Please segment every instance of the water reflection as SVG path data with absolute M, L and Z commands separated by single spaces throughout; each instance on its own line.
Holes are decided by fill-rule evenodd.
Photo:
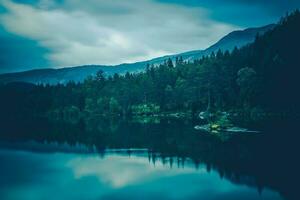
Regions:
M 282 199 L 278 193 L 270 189 L 266 189 L 260 194 L 255 188 L 231 183 L 230 181 L 221 178 L 218 172 L 212 170 L 208 172 L 207 167 L 203 164 L 199 165 L 198 169 L 195 169 L 190 159 L 187 159 L 184 167 L 175 167 L 171 168 L 159 159 L 156 160 L 155 164 L 149 163 L 148 152 L 142 152 L 131 154 L 116 152 L 107 152 L 104 157 L 94 154 L 39 153 L 10 150 L 0 150 L 0 159 L 3 163 L 0 168 L 0 198 L 9 200 L 20 199 L 24 200 L 45 199 L 43 200 L 54 199 L 152 199 L 156 198 L 161 199 L 204 199 L 208 200 L 223 199 L 228 199 L 232 200 L 239 199 L 251 199 L 278 200 Z
M 135 183 L 140 179 L 135 177 L 148 178 L 145 173 L 152 169 L 149 173 L 155 178 L 155 172 L 164 174 L 164 170 L 169 170 L 168 173 L 179 171 L 183 174 L 189 170 L 194 170 L 193 175 L 198 168 L 197 174 L 204 169 L 207 176 L 215 174 L 219 181 L 229 182 L 239 190 L 245 188 L 253 190 L 257 196 L 249 198 L 260 199 L 259 194 L 263 194 L 271 189 L 278 192 L 282 197 L 288 200 L 299 200 L 298 183 L 300 179 L 299 168 L 299 157 L 298 153 L 300 149 L 297 123 L 289 123 L 285 125 L 281 120 L 278 124 L 283 127 L 276 127 L 273 123 L 270 129 L 266 128 L 263 134 L 258 135 L 244 134 L 235 136 L 223 142 L 218 138 L 193 130 L 195 123 L 188 121 L 161 119 L 159 123 L 141 123 L 110 119 L 89 119 L 81 120 L 75 123 L 57 122 L 51 122 L 41 119 L 36 120 L 28 119 L 28 121 L 6 122 L 1 124 L 0 141 L 14 141 L 13 149 L 26 150 L 48 153 L 59 152 L 80 153 L 73 158 L 69 159 L 72 154 L 63 155 L 60 163 L 59 156 L 41 156 L 37 159 L 31 159 L 33 156 L 25 156 L 19 161 L 12 160 L 15 165 L 24 166 L 24 169 L 15 169 L 19 171 L 26 170 L 27 166 L 32 166 L 37 172 L 45 167 L 44 173 L 47 181 L 47 176 L 57 169 L 52 167 L 56 162 L 58 167 L 62 161 L 64 167 L 60 166 L 58 172 L 64 169 L 66 173 L 76 177 L 81 181 L 93 179 L 98 185 L 99 179 L 98 173 L 102 176 L 101 180 L 106 180 L 98 188 L 107 187 L 119 191 L 118 186 L 122 188 Z M 196 184 L 189 184 L 188 189 L 181 185 L 181 178 L 173 181 L 185 190 L 195 187 L 200 191 L 203 186 L 199 188 Z M 124 163 L 129 164 L 141 158 L 145 164 L 141 165 L 134 164 L 129 171 Z M 112 168 L 114 172 L 114 178 L 104 178 L 103 171 L 107 172 Z M 107 152 L 107 149 L 116 149 L 132 149 L 118 152 L 119 157 L 115 158 L 114 152 Z M 154 185 L 147 185 L 147 187 L 154 188 L 158 185 L 162 185 L 166 179 L 159 178 Z M 28 176 L 30 167 L 22 174 L 16 173 L 16 179 Z M 205 188 L 211 190 L 212 195 L 221 191 L 221 186 L 216 188 Z M 202 181 L 201 185 L 215 186 L 211 183 Z M 7 158 L 5 162 L 10 163 L 9 157 L 3 154 L 1 159 Z M 64 180 L 57 179 L 56 184 L 63 184 Z M 139 153 L 134 149 L 148 149 Z M 23 143 L 29 140 L 38 141 L 34 143 Z M 146 183 L 140 182 L 139 187 L 143 188 Z M 169 188 L 171 194 L 177 187 L 173 185 L 173 189 Z M 172 198 L 166 191 L 165 198 Z M 239 198 L 235 194 L 228 199 Z M 97 153 L 97 156 L 90 156 L 89 153 Z M 41 164 L 51 162 L 51 166 L 47 165 Z M 145 169 L 141 173 L 139 176 L 139 169 Z M 2 181 L 1 185 L 5 188 L 6 184 Z M 184 181 L 193 181 L 192 177 Z M 107 170 L 102 169 L 102 165 L 106 166 Z M 10 178 L 6 178 L 6 182 L 10 182 Z M 2 143 L 0 146 L 9 148 Z M 148 195 L 155 197 L 156 193 Z M 121 162 L 123 157 L 127 161 Z M 47 161 L 50 157 L 54 161 Z M 111 163 L 112 167 L 104 163 Z M 128 195 L 122 193 L 121 197 Z M 99 191 L 93 191 L 96 195 Z M 78 190 L 82 189 L 79 184 Z M 128 156 L 133 158 L 128 160 Z M 125 174 L 120 174 L 123 170 Z M 117 200 L 117 196 L 112 196 Z M 136 169 L 137 166 L 143 166 Z M 239 199 L 248 199 L 244 197 Z

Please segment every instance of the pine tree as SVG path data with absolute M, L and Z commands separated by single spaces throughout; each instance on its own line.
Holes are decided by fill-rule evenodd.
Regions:
M 166 65 L 170 68 L 173 68 L 174 66 L 172 61 L 171 58 L 168 58 Z

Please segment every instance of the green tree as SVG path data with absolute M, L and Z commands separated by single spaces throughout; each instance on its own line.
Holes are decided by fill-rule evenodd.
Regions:
M 257 74 L 255 70 L 252 68 L 246 67 L 241 69 L 240 69 L 237 74 L 237 83 L 240 88 L 240 94 L 241 100 L 244 105 L 245 106 L 249 106 L 251 98 L 253 97 L 255 92 L 257 80 Z

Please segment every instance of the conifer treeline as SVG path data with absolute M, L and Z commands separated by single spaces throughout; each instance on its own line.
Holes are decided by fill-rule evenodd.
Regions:
M 103 72 L 99 71 L 95 77 L 89 77 L 82 83 L 69 82 L 65 85 L 43 85 L 35 86 L 28 84 L 17 83 L 0 86 L 0 97 L 1 117 L 28 115 L 38 114 L 59 117 L 67 115 L 127 115 L 140 113 L 149 114 L 164 112 L 188 112 L 196 114 L 200 111 L 209 109 L 226 111 L 231 110 L 243 112 L 291 112 L 298 113 L 300 109 L 300 97 L 299 92 L 300 78 L 300 53 L 299 49 L 300 43 L 300 12 L 297 10 L 282 19 L 274 29 L 261 36 L 257 36 L 254 43 L 239 49 L 235 48 L 232 52 L 226 51 L 219 51 L 192 62 L 183 61 L 182 57 L 176 58 L 175 63 L 170 59 L 158 66 L 147 66 L 145 72 L 121 75 L 116 74 L 107 78 Z

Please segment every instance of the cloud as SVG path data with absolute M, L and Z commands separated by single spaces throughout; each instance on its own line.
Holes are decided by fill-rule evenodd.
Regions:
M 152 0 L 133 0 L 129 1 L 119 0 L 110 1 L 104 0 L 88 0 L 84 1 L 76 0 L 55 1 L 47 0 L 41 0 L 34 4 L 23 4 L 7 0 L 0 0 L 0 4 L 7 10 L 0 15 L 0 23 L 7 31 L 37 42 L 40 46 L 48 49 L 49 51 L 46 56 L 53 66 L 68 66 L 88 64 L 117 64 L 125 62 L 132 62 L 149 59 L 149 58 L 196 49 L 202 49 L 207 47 L 229 32 L 238 28 L 233 25 L 219 22 L 211 19 L 207 11 L 199 7 L 187 7 L 183 5 L 169 4 Z
M 26 70 L 36 68 L 40 68 L 49 66 L 48 60 L 44 56 L 50 52 L 46 49 L 41 47 L 36 41 L 28 39 L 12 34 L 8 33 L 0 27 L 0 73 L 4 73 L 11 72 Z
M 158 1 L 168 3 L 186 5 L 186 6 L 201 7 L 211 11 L 211 18 L 220 21 L 225 21 L 223 22 L 234 24 L 245 27 L 262 26 L 268 24 L 277 22 L 281 16 L 285 15 L 286 13 L 294 10 L 300 7 L 300 0 L 236 0 L 188 0 L 190 1 L 182 0 L 156 0 Z
M 163 163 L 158 160 L 155 165 L 149 163 L 147 156 L 136 156 L 134 155 L 130 157 L 122 155 L 110 155 L 104 159 L 97 157 L 89 156 L 91 157 L 78 157 L 74 159 L 70 160 L 67 166 L 71 168 L 73 172 L 76 179 L 80 179 L 89 176 L 93 176 L 98 177 L 99 181 L 100 181 L 113 188 L 118 188 L 125 187 L 136 184 L 144 183 L 158 179 L 162 177 L 173 177 L 179 175 L 185 175 L 197 173 L 198 175 L 206 173 L 206 168 L 202 167 L 195 172 L 195 168 L 189 165 L 185 166 L 185 168 L 174 168 L 170 170 L 169 166 L 163 165 Z M 118 169 L 122 169 L 122 173 L 115 173 L 121 171 Z
M 215 5 L 223 5 L 219 7 L 228 6 L 230 6 L 235 5 L 233 6 L 248 7 L 255 6 L 264 8 L 265 11 L 267 11 L 281 15 L 288 11 L 295 10 L 293 9 L 299 8 L 300 4 L 299 0 L 288 0 L 284 1 L 280 0 L 227 0 L 225 3 L 224 0 L 191 0 L 187 1 L 183 0 L 156 0 L 163 2 L 181 4 L 191 6 L 199 6 L 211 8 L 215 7 L 216 9 Z M 239 12 L 239 10 L 237 10 L 233 12 Z

